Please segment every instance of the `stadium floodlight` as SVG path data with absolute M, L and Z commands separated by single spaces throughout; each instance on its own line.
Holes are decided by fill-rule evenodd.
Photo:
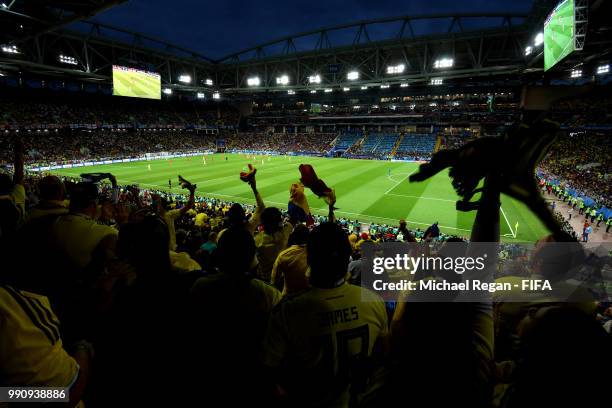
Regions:
M 527 56 L 531 54 L 533 50 L 533 47 L 531 46 L 527 46 L 525 49 L 525 56 Z
M 450 58 L 444 58 L 434 61 L 433 67 L 437 69 L 445 68 L 449 68 L 453 66 L 454 64 L 454 59 Z
M 343 87 L 343 91 L 346 92 L 350 91 L 350 88 L 348 87 Z
M 402 82 L 400 85 L 400 87 L 407 87 L 410 85 L 406 82 Z
M 544 43 L 544 34 L 541 32 L 537 34 L 534 39 L 534 46 L 538 47 L 539 46 Z
M 168 88 L 164 88 L 162 91 L 163 93 L 167 95 L 171 95 L 172 93 L 172 89 Z
M 8 9 L 8 5 L 5 3 L 1 3 L 0 7 L 1 5 L 1 7 L 6 9 L 7 7 Z
M 205 98 L 205 94 L 201 92 L 198 92 L 196 96 L 197 96 L 198 99 L 203 99 Z
M 250 86 L 259 86 L 261 82 L 259 77 L 249 77 L 251 78 L 247 78 L 247 85 Z
M 311 90 L 310 92 L 311 94 L 315 94 L 318 92 L 315 90 Z
M 288 94 L 291 95 L 295 95 L 295 91 L 290 89 L 289 91 L 288 89 Z
M 364 85 L 363 87 L 362 85 L 360 89 L 363 90 L 367 90 L 368 88 L 368 87 Z
M 320 75 L 316 74 L 308 77 L 308 80 L 310 84 L 319 84 L 321 83 L 321 79 Z
M 19 54 L 20 52 L 16 45 L 3 45 L 2 47 L 2 51 L 6 53 L 13 54 Z
M 191 83 L 192 78 L 191 77 L 191 76 L 187 74 L 184 74 L 179 76 L 178 81 L 183 83 L 187 83 L 187 84 Z
M 279 85 L 287 85 L 289 82 L 289 78 L 287 75 L 283 75 L 281 76 L 276 78 L 276 84 Z
M 605 65 L 601 65 L 597 67 L 597 71 L 596 71 L 598 75 L 609 73 L 610 69 L 609 63 Z
M 333 89 L 331 88 L 325 88 L 324 91 L 325 93 L 329 93 L 333 92 Z
M 580 69 L 575 69 L 571 71 L 571 78 L 578 78 L 582 77 L 582 70 Z
M 443 81 L 443 79 L 441 78 L 432 78 L 430 82 L 430 85 L 442 85 Z
M 212 98 L 215 99 L 220 99 L 220 94 L 219 92 L 215 92 L 212 94 Z
M 351 71 L 347 73 L 347 79 L 350 80 L 355 80 L 359 79 L 359 72 L 357 71 Z
M 382 89 L 386 89 L 390 87 L 390 85 L 388 84 L 381 84 L 380 87 Z
M 76 58 L 69 56 L 61 54 L 58 57 L 58 61 L 65 64 L 73 65 L 77 65 L 78 63 L 76 59 Z
M 205 85 L 210 86 L 214 85 L 213 84 L 213 80 L 209 78 L 208 77 L 205 81 Z
M 387 74 L 400 74 L 404 72 L 405 68 L 405 64 L 397 64 L 399 65 L 387 66 Z

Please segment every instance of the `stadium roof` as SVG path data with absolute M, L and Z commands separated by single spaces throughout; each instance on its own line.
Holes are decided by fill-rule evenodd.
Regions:
M 38 35 L 64 27 L 70 24 L 93 16 L 112 7 L 125 2 L 127 0 L 85 0 L 81 1 L 67 0 L 63 1 L 57 0 L 3 0 L 0 4 L 0 43 L 7 43 L 32 38 Z
M 456 78 L 489 77 L 521 73 L 528 69 L 541 72 L 536 63 L 541 57 L 541 50 L 526 58 L 525 47 L 531 43 L 542 22 L 558 0 L 534 0 L 530 13 L 504 12 L 419 14 L 379 18 L 332 25 L 272 40 L 214 59 L 168 40 L 87 19 L 91 15 L 122 2 L 95 0 L 76 2 L 35 1 L 29 2 L 15 0 L 0 4 L 2 46 L 8 45 L 8 52 L 0 53 L 0 70 L 32 72 L 36 74 L 79 77 L 84 80 L 110 82 L 110 69 L 113 64 L 139 67 L 161 73 L 163 86 L 187 91 L 210 92 L 221 89 L 225 94 L 309 91 L 314 92 L 335 92 L 351 87 L 385 87 L 397 85 L 427 84 Z M 599 58 L 609 54 L 610 35 L 600 30 L 592 35 L 599 40 L 589 52 Z M 194 79 L 191 84 L 178 83 L 178 77 L 184 74 Z M 592 7 L 601 6 L 601 0 L 595 0 Z

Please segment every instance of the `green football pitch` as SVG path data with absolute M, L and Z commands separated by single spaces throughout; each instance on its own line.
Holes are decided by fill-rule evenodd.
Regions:
M 113 94 L 117 96 L 122 96 L 146 98 L 157 99 L 161 99 L 161 87 L 159 77 L 155 77 L 144 73 L 140 73 L 118 70 L 113 70 Z
M 443 232 L 467 237 L 474 219 L 474 214 L 455 211 L 455 202 L 459 199 L 452 187 L 447 173 L 441 173 L 421 183 L 409 183 L 407 177 L 418 169 L 418 163 L 295 156 L 247 157 L 241 154 L 228 154 L 227 159 L 221 154 L 203 156 L 122 163 L 58 170 L 54 173 L 75 177 L 84 172 L 112 172 L 121 184 L 137 184 L 143 187 L 168 191 L 168 180 L 172 179 L 173 192 L 180 192 L 177 178 L 179 174 L 197 185 L 197 194 L 232 201 L 253 204 L 254 200 L 250 188 L 239 180 L 239 174 L 250 162 L 257 167 L 257 185 L 265 203 L 286 209 L 291 183 L 298 181 L 300 174 L 297 166 L 302 163 L 312 164 L 320 178 L 336 191 L 339 216 L 366 222 L 396 225 L 399 219 L 405 219 L 412 228 L 425 228 L 437 220 Z M 533 241 L 543 236 L 547 230 L 523 204 L 509 197 L 503 197 L 500 224 L 501 233 L 506 241 Z M 312 211 L 318 214 L 326 214 L 325 203 L 308 191 L 307 195 Z
M 559 4 L 544 27 L 544 65 L 546 71 L 574 50 L 574 0 L 566 0 Z

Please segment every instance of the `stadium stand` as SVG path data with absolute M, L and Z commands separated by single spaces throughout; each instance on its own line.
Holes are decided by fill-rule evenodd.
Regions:
M 436 136 L 432 134 L 407 133 L 403 136 L 402 140 L 396 150 L 395 157 L 401 159 L 424 160 L 428 159 L 432 155 L 436 140 Z

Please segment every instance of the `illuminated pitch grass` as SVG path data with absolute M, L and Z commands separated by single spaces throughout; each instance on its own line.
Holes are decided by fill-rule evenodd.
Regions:
M 257 185 L 265 203 L 286 209 L 290 184 L 297 181 L 300 175 L 298 167 L 301 162 L 313 165 L 319 177 L 336 190 L 338 211 L 336 215 L 365 222 L 395 224 L 403 217 L 412 228 L 427 228 L 433 221 L 438 221 L 443 231 L 462 236 L 468 236 L 474 217 L 474 213 L 464 213 L 455 211 L 455 203 L 458 198 L 451 186 L 447 173 L 442 173 L 422 183 L 409 183 L 406 178 L 417 169 L 419 164 L 371 160 L 355 160 L 307 157 L 273 156 L 269 158 L 261 156 L 248 159 L 243 155 L 229 153 L 227 161 L 222 154 L 208 155 L 204 164 L 202 156 L 186 158 L 113 164 L 82 168 L 56 170 L 57 174 L 76 176 L 84 172 L 112 172 L 121 184 L 138 184 L 143 188 L 168 189 L 168 180 L 171 178 L 174 192 L 180 191 L 177 178 L 178 173 L 198 186 L 197 194 L 233 201 L 254 204 L 251 188 L 239 180 L 238 173 L 252 162 L 257 168 Z M 500 221 L 501 232 L 505 241 L 533 241 L 546 234 L 546 229 L 524 205 L 508 197 L 503 197 Z M 313 213 L 326 214 L 325 203 L 308 191 L 308 199 Z M 515 227 L 518 221 L 518 232 Z
M 117 96 L 138 97 L 140 98 L 161 99 L 161 88 L 160 79 L 144 73 L 139 73 L 130 71 L 114 70 L 113 73 L 113 94 Z
M 544 28 L 544 67 L 546 71 L 574 50 L 574 0 L 566 0 L 559 4 L 546 24 Z

